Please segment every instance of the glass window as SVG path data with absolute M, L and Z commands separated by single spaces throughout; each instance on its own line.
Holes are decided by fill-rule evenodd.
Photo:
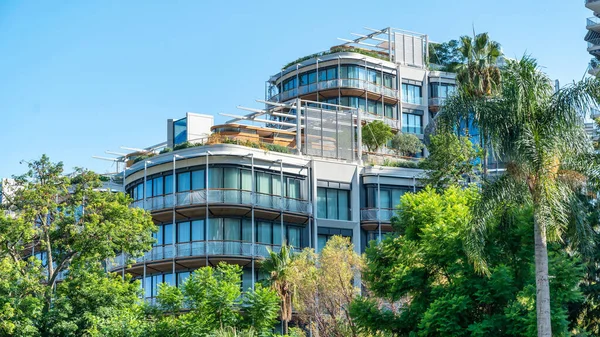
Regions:
M 265 222 L 258 222 L 257 229 L 257 242 L 262 243 L 271 244 L 272 242 L 272 228 L 271 223 Z
M 385 104 L 384 109 L 385 109 L 384 114 L 385 117 L 392 119 L 394 118 L 394 115 L 395 105 L 387 104 Z
M 171 224 L 167 224 L 162 226 L 163 228 L 163 233 L 164 237 L 163 240 L 163 244 L 168 245 L 173 243 L 173 238 L 174 240 L 173 233 L 173 225 Z
M 175 285 L 174 278 L 172 273 L 169 273 L 164 275 L 164 280 L 163 282 L 169 285 L 173 286 Z
M 402 100 L 405 102 L 413 104 L 422 104 L 422 93 L 421 86 L 411 84 L 403 83 L 402 86 Z
M 288 191 L 287 195 L 289 198 L 300 199 L 300 179 L 288 178 Z
M 273 224 L 273 236 L 272 243 L 276 245 L 281 245 L 282 241 L 282 238 L 281 223 L 279 222 Z
M 192 273 L 188 272 L 181 272 L 177 273 L 177 286 L 180 287 L 182 286 L 190 275 Z
M 163 181 L 164 180 L 163 177 L 158 177 L 153 179 L 153 195 L 156 196 L 162 195 L 164 194 Z
M 262 193 L 269 194 L 271 193 L 271 178 L 269 174 L 261 172 L 257 172 L 256 175 L 256 190 L 258 193 Z
M 172 194 L 173 192 L 173 177 L 172 175 L 168 175 L 164 177 L 164 188 L 165 194 Z
M 196 170 L 191 173 L 191 186 L 192 190 L 200 190 L 205 188 L 205 181 L 204 170 Z
M 190 172 L 183 172 L 185 173 L 181 173 L 177 174 L 177 191 L 180 192 L 185 191 L 189 191 L 191 186 L 190 185 Z
M 144 187 L 143 183 L 136 185 L 137 191 L 137 195 L 138 199 L 144 199 Z
M 214 168 L 209 168 L 209 188 L 223 188 L 223 168 L 218 168 L 212 167 Z
M 341 220 L 349 220 L 349 212 L 350 214 L 349 207 L 350 209 L 349 191 L 339 190 L 338 193 L 338 201 L 339 215 L 338 219 Z
M 330 219 L 338 219 L 338 191 L 334 189 L 327 189 L 327 200 L 326 198 L 327 206 L 327 218 Z
M 191 235 L 192 241 L 200 241 L 204 240 L 204 231 L 205 233 L 204 224 L 204 220 L 195 220 L 191 222 Z
M 208 229 L 208 239 L 213 241 L 216 240 L 220 241 L 223 240 L 223 228 L 222 219 L 218 218 L 210 218 L 208 224 L 209 222 Z
M 148 198 L 152 197 L 152 190 L 153 192 L 152 185 L 152 179 L 148 179 L 146 182 L 146 186 L 145 191 L 146 194 L 145 197 Z
M 239 219 L 233 219 L 227 218 L 225 219 L 224 220 L 224 240 L 236 241 L 240 241 L 241 239 L 241 220 Z
M 251 220 L 247 219 L 243 219 L 242 222 L 242 241 L 249 242 L 253 241 L 252 240 L 252 225 Z
M 282 191 L 282 186 L 280 180 L 280 176 L 278 175 L 272 175 L 272 194 L 275 195 L 280 196 Z
M 402 112 L 402 131 L 406 133 L 423 134 L 422 123 L 422 115 L 406 112 Z
M 252 189 L 252 178 L 251 176 L 252 172 L 248 170 L 241 170 L 241 188 L 242 190 L 251 191 Z
M 391 204 L 392 208 L 394 208 L 400 203 L 400 199 L 405 192 L 405 190 L 397 189 L 393 189 L 392 191 L 392 195 Z
M 311 84 L 316 82 L 316 71 L 312 71 L 308 73 L 308 83 Z
M 240 187 L 240 172 L 239 168 L 224 168 L 224 188 L 233 189 L 239 189 Z
M 289 226 L 287 229 L 288 234 L 287 237 L 288 244 L 294 247 L 301 247 L 301 230 L 299 227 Z
M 393 88 L 393 76 L 388 74 L 384 74 L 384 86 L 389 88 Z
M 148 297 L 152 297 L 152 278 L 151 276 L 147 276 L 145 279 L 145 297 L 150 298 Z
M 300 86 L 303 86 L 308 84 L 308 74 L 304 73 L 302 75 L 301 73 L 299 77 L 300 79 Z
M 327 197 L 327 192 L 325 188 L 318 188 L 317 191 L 317 217 L 320 218 L 327 218 L 327 202 L 326 195 Z
M 190 226 L 190 222 L 181 222 L 177 224 L 177 242 L 189 242 L 190 240 L 190 233 L 191 235 Z
M 252 290 L 252 270 L 247 268 L 245 268 L 243 269 L 242 278 L 242 282 L 241 287 L 242 285 L 242 291 Z
M 183 118 L 178 120 L 173 123 L 173 127 L 174 145 L 177 145 L 187 141 L 187 118 Z
M 328 237 L 325 235 L 321 235 L 319 234 L 317 239 L 317 252 L 319 252 L 323 249 L 326 244 L 327 240 L 328 242 Z
M 159 246 L 163 244 L 163 226 L 158 226 L 158 228 L 157 232 L 153 233 L 153 238 L 157 241 L 153 244 L 156 246 Z
M 337 67 L 327 68 L 327 80 L 330 80 L 337 79 Z

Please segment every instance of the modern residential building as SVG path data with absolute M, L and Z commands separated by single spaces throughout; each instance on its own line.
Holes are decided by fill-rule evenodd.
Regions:
M 230 118 L 225 124 L 213 125 L 213 116 L 187 113 L 185 118 L 167 121 L 167 138 L 165 142 L 118 158 L 126 167 L 121 173 L 123 188 L 134 199 L 132 207 L 142 207 L 150 211 L 158 228 L 153 249 L 142 257 L 134 258 L 122 255 L 108 264 L 108 270 L 130 274 L 142 280 L 145 297 L 153 299 L 160 283 L 180 284 L 195 269 L 224 261 L 243 266 L 243 288 L 251 287 L 260 277 L 259 265 L 269 249 L 277 251 L 284 241 L 299 249 L 310 247 L 320 250 L 333 234 L 349 237 L 358 252 L 362 252 L 370 240 L 379 240 L 392 229 L 390 220 L 402 194 L 418 189 L 422 171 L 413 167 L 418 158 L 399 158 L 385 148 L 375 153 L 367 151 L 362 144 L 362 126 L 375 120 L 380 120 L 391 126 L 394 132 L 412 133 L 422 138 L 424 129 L 455 86 L 455 74 L 429 70 L 427 63 L 428 36 L 385 27 L 346 42 L 327 51 L 299 59 L 269 78 L 262 109 L 240 108 L 250 113 L 243 115 L 224 115 Z
M 588 46 L 587 50 L 593 57 L 590 62 L 588 72 L 592 75 L 596 76 L 600 70 L 600 0 L 585 0 L 585 6 L 589 9 L 593 11 L 593 16 L 588 18 L 586 26 L 588 31 L 585 37 L 585 41 L 588 42 Z

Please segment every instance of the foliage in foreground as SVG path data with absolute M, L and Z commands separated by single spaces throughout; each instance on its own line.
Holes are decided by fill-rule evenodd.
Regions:
M 430 187 L 416 194 L 406 194 L 402 197 L 398 216 L 393 223 L 396 233 L 387 237 L 380 245 L 369 246 L 366 253 L 367 263 L 364 279 L 375 298 L 360 298 L 351 305 L 351 312 L 355 322 L 363 331 L 373 333 L 384 332 L 399 336 L 536 336 L 535 278 L 533 252 L 533 230 L 531 209 L 526 207 L 510 209 L 497 218 L 486 239 L 485 258 L 489 265 L 490 277 L 477 273 L 464 250 L 465 240 L 473 215 L 470 208 L 480 198 L 475 188 L 463 189 L 451 187 L 440 195 Z M 554 276 L 551 286 L 553 329 L 556 335 L 569 335 L 568 306 L 582 302 L 583 298 L 577 286 L 582 276 L 582 269 L 578 260 L 568 255 L 559 243 L 550 245 L 550 274 Z
M 362 126 L 362 141 L 364 145 L 368 148 L 369 152 L 375 152 L 382 146 L 388 142 L 393 136 L 393 134 L 390 126 L 379 120 L 375 120 L 366 124 L 367 125 Z

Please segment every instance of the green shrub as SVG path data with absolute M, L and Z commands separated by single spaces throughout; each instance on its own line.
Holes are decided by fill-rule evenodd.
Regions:
M 420 162 L 415 161 L 403 160 L 393 160 L 385 159 L 383 164 L 382 165 L 382 166 L 391 167 L 414 168 L 420 168 Z
M 166 147 L 162 149 L 159 153 L 160 154 L 168 153 L 173 151 L 174 150 L 168 147 Z

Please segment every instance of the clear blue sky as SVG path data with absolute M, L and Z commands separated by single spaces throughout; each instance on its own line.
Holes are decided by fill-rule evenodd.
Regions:
M 238 113 L 236 105 L 261 106 L 253 101 L 264 97 L 265 80 L 284 64 L 301 56 L 324 50 L 340 42 L 337 38 L 351 38 L 350 32 L 363 32 L 362 27 L 383 28 L 389 26 L 428 34 L 432 41 L 445 41 L 472 32 L 473 24 L 477 32 L 489 32 L 492 38 L 500 42 L 507 56 L 516 57 L 529 53 L 536 57 L 552 78 L 558 78 L 562 84 L 583 77 L 589 58 L 584 40 L 586 18 L 593 14 L 579 1 L 564 0 L 444 1 L 433 0 L 415 1 L 201 1 L 104 0 L 68 1 L 0 0 L 0 178 L 23 172 L 27 168 L 18 161 L 35 159 L 46 152 L 54 161 L 63 160 L 67 168 L 78 166 L 87 167 L 102 173 L 111 170 L 111 163 L 91 159 L 92 155 L 104 155 L 105 150 L 120 151 L 119 146 L 143 147 L 164 141 L 166 137 L 166 119 L 182 117 L 186 111 L 217 115 L 221 112 Z M 218 115 L 216 122 L 225 120 Z

